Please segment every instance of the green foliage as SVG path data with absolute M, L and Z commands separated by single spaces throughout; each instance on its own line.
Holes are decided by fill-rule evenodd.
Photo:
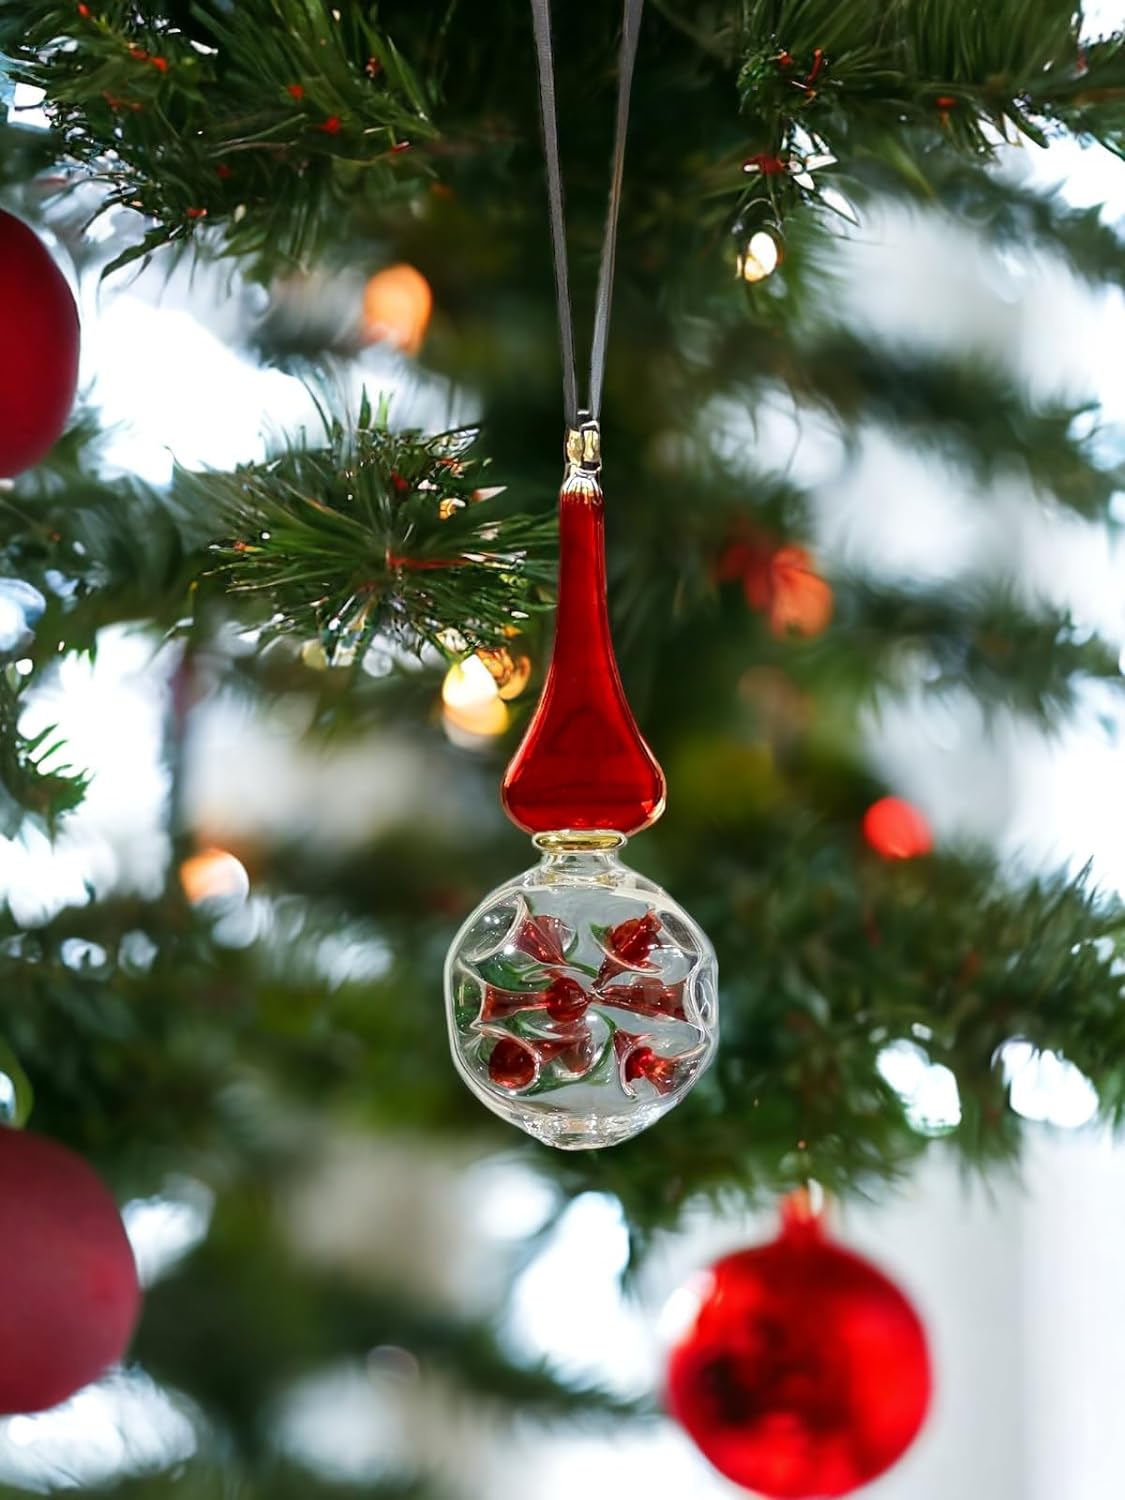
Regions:
M 827 0 L 744 0 L 741 46 L 743 58 L 737 85 L 755 140 L 761 183 L 746 194 L 750 202 L 764 193 L 777 216 L 817 196 L 818 188 L 793 180 L 811 138 L 815 154 L 834 156 L 846 174 L 857 155 L 871 154 L 896 164 L 904 175 L 924 182 L 935 162 L 940 172 L 953 152 L 989 158 L 1003 141 L 1023 137 L 1039 145 L 1065 130 L 1119 151 L 1125 148 L 1125 36 L 1083 43 L 1081 7 L 1056 0 L 1004 0 L 984 8 L 972 0 L 896 0 L 882 7 Z
M 764 333 L 754 338 L 726 329 L 714 349 L 713 371 L 754 397 L 776 382 L 783 382 L 805 408 L 829 414 L 847 437 L 869 422 L 890 430 L 917 449 L 930 451 L 965 471 L 981 487 L 1000 479 L 1025 475 L 1036 489 L 1085 517 L 1104 520 L 1125 476 L 1125 466 L 1105 459 L 1101 434 L 1087 404 L 1031 398 L 1014 376 L 983 358 L 889 346 L 873 338 L 828 322 L 812 332 L 799 329 L 780 337 Z
M 1119 1120 L 1125 1097 L 1113 1050 L 1121 1044 L 1123 911 L 1091 890 L 1060 879 L 1032 882 L 1019 892 L 1004 888 L 982 860 L 945 858 L 894 865 L 858 853 L 852 829 L 826 822 L 790 832 L 785 820 L 801 814 L 781 797 L 769 822 L 742 817 L 712 832 L 708 851 L 731 895 L 699 914 L 715 938 L 723 981 L 724 1033 L 719 1059 L 705 1081 L 679 1109 L 676 1127 L 659 1130 L 660 1150 L 639 1140 L 595 1157 L 566 1158 L 558 1170 L 572 1191 L 596 1188 L 619 1195 L 640 1249 L 685 1203 L 702 1192 L 722 1206 L 739 1202 L 748 1189 L 782 1191 L 811 1179 L 862 1193 L 881 1175 L 903 1173 L 926 1144 L 925 1132 L 907 1123 L 897 1098 L 875 1071 L 878 1052 L 893 1041 L 913 1041 L 956 1076 L 963 1118 L 956 1129 L 934 1132 L 979 1167 L 1016 1159 L 1022 1132 L 1008 1105 L 997 1049 L 1015 1036 L 1061 1052 L 1105 1087 L 1100 1098 L 1108 1119 Z M 772 854 L 751 865 L 742 853 L 750 841 Z
M 343 652 L 351 659 L 380 632 L 415 647 L 424 642 L 456 655 L 477 644 L 496 644 L 537 605 L 536 586 L 552 579 L 545 551 L 554 531 L 550 522 L 506 514 L 494 499 L 478 499 L 483 465 L 468 456 L 476 431 L 467 429 L 427 438 L 415 432 L 391 432 L 384 411 L 374 420 L 366 401 L 354 429 L 326 420 L 327 444 L 319 449 L 297 445 L 267 464 L 243 466 L 228 476 L 179 472 L 176 494 L 185 505 L 214 516 L 234 539 L 214 548 L 224 583 L 232 592 L 257 595 L 268 612 L 265 635 L 317 631 L 330 664 Z
M 1125 257 L 1121 238 L 1111 223 L 1105 220 L 1101 206 L 1076 207 L 1068 204 L 1059 187 L 1046 190 L 989 169 L 987 165 L 957 156 L 939 156 L 928 163 L 926 179 L 904 179 L 872 156 L 857 164 L 849 176 L 848 191 L 861 204 L 888 192 L 904 195 L 909 203 L 943 210 L 954 222 L 973 225 L 990 246 L 1023 257 L 1034 249 L 1063 263 L 1071 273 L 1095 285 L 1120 286 L 1125 280 Z
M 874 789 L 856 769 L 797 743 L 772 760 L 709 738 L 673 766 L 682 803 L 679 823 L 656 832 L 637 855 L 659 879 L 673 864 L 718 952 L 723 980 L 723 1044 L 716 1065 L 674 1115 L 642 1139 L 606 1153 L 569 1155 L 519 1141 L 472 1102 L 448 1065 L 445 1030 L 427 995 L 455 918 L 513 863 L 498 844 L 471 864 L 454 844 L 423 851 L 405 826 L 366 854 L 358 869 L 337 869 L 333 904 L 320 900 L 330 866 L 277 851 L 278 889 L 305 896 L 299 912 L 262 879 L 257 939 L 232 950 L 169 895 L 160 903 L 116 902 L 64 913 L 32 934 L 7 921 L 10 939 L 0 950 L 7 1041 L 37 1086 L 36 1128 L 83 1142 L 130 1192 L 152 1192 L 172 1161 L 221 1186 L 278 1169 L 296 1120 L 311 1128 L 325 1097 L 346 1117 L 392 1137 L 402 1134 L 520 1150 L 569 1194 L 596 1188 L 617 1193 L 639 1235 L 672 1225 L 699 1195 L 746 1202 L 815 1179 L 836 1195 L 854 1194 L 901 1173 L 927 1145 L 875 1070 L 878 1053 L 891 1042 L 912 1039 L 955 1073 L 965 1118 L 945 1139 L 972 1164 L 1015 1158 L 1023 1126 L 1008 1109 L 996 1050 L 1015 1036 L 1064 1055 L 1098 1084 L 1104 1118 L 1117 1122 L 1124 1108 L 1125 909 L 1083 881 L 1040 877 L 1015 886 L 983 855 L 949 853 L 897 864 L 860 848 L 855 815 Z M 329 933 L 342 943 L 387 945 L 392 959 L 383 978 L 333 980 L 314 956 Z M 817 787 L 825 810 L 815 822 L 806 810 Z M 721 809 L 707 795 L 720 775 L 726 787 Z M 687 830 L 704 820 L 706 844 Z
M 270 1200 L 245 1186 L 224 1203 L 205 1244 L 149 1299 L 138 1354 L 159 1378 L 193 1398 L 207 1415 L 224 1423 L 226 1436 L 244 1458 L 263 1458 L 271 1437 L 262 1419 L 297 1378 L 339 1360 L 363 1361 L 379 1348 L 409 1349 L 427 1376 L 455 1373 L 470 1388 L 479 1407 L 517 1408 L 539 1420 L 621 1418 L 639 1413 L 640 1403 L 618 1399 L 597 1387 L 563 1382 L 544 1362 L 523 1363 L 505 1354 L 490 1320 L 458 1322 L 412 1302 L 398 1286 L 372 1287 L 334 1271 L 317 1271 L 285 1252 L 272 1228 Z M 270 1328 L 270 1348 L 261 1348 L 261 1327 Z
M 318 0 L 240 0 L 238 6 L 105 0 L 84 14 L 67 0 L 0 0 L 0 48 L 12 58 L 12 76 L 43 86 L 65 153 L 108 186 L 105 204 L 135 208 L 151 225 L 115 262 L 119 265 L 162 246 L 197 240 L 248 261 L 263 277 L 351 241 L 396 235 L 406 211 L 425 219 L 441 208 L 429 191 L 477 193 L 485 182 L 504 187 L 536 138 L 526 59 L 527 8 L 516 0 L 493 8 L 487 41 L 471 5 L 434 9 L 386 2 L 375 14 Z M 1004 139 L 1045 140 L 1064 131 L 1119 151 L 1125 142 L 1125 46 L 1122 35 L 1082 41 L 1082 10 L 1067 0 L 1007 0 L 984 9 L 971 0 L 900 0 L 877 8 L 858 0 L 724 0 L 691 15 L 669 0 L 650 14 L 636 98 L 639 125 L 631 152 L 640 216 L 680 251 L 714 245 L 714 228 L 733 224 L 741 240 L 763 218 L 783 222 L 803 205 L 819 203 L 826 181 L 849 182 L 873 163 L 894 175 L 903 190 L 922 190 L 955 159 L 986 161 Z M 609 10 L 572 37 L 568 17 L 559 17 L 561 81 L 595 78 L 600 92 L 617 16 Z M 583 255 L 596 253 L 596 229 L 585 224 L 588 184 L 580 179 L 575 227 Z M 663 107 L 672 78 L 692 101 L 692 119 Z M 810 158 L 823 162 L 811 178 L 796 170 Z M 522 218 L 539 206 L 517 201 Z
M 0 1073 L 6 1081 L 4 1088 L 5 1105 L 0 1110 L 0 1119 L 4 1124 L 19 1128 L 25 1125 L 30 1115 L 33 1103 L 34 1093 L 31 1083 L 13 1051 L 0 1035 Z
M 921 675 L 932 693 L 958 688 L 970 691 L 987 711 L 1000 706 L 1034 717 L 1047 725 L 1057 724 L 1076 707 L 1082 692 L 1092 680 L 1102 679 L 1113 692 L 1124 688 L 1117 651 L 1106 642 L 1078 630 L 1068 612 L 1047 607 L 1032 610 L 1002 589 L 994 591 L 972 586 L 963 589 L 899 590 L 852 579 L 837 595 L 852 648 L 861 648 L 861 660 L 870 664 L 873 688 L 908 688 Z M 863 687 L 858 674 L 853 685 Z
M 0 505 L 0 573 L 40 590 L 46 605 L 20 653 L 31 669 L 25 674 L 10 665 L 0 671 L 0 831 L 11 837 L 29 815 L 51 828 L 84 797 L 86 776 L 66 763 L 65 746 L 51 728 L 29 739 L 18 729 L 21 704 L 66 652 L 93 652 L 102 627 L 130 622 L 154 623 L 168 633 L 206 632 L 233 613 L 265 645 L 282 636 L 297 644 L 317 638 L 330 665 L 359 662 L 377 633 L 417 653 L 426 644 L 454 658 L 478 645 L 500 643 L 543 611 L 553 576 L 553 519 L 521 515 L 504 495 L 480 490 L 489 464 L 470 453 L 476 433 L 468 428 L 431 437 L 389 429 L 385 406 L 374 414 L 365 400 L 353 427 L 324 413 L 325 443 L 294 442 L 279 457 L 229 472 L 178 470 L 168 495 L 131 478 L 107 479 L 99 470 L 97 430 L 88 417 L 80 419 L 42 466 L 20 477 Z
M 81 803 L 87 786 L 87 778 L 84 773 L 66 764 L 60 757 L 65 748 L 54 726 L 48 726 L 32 736 L 24 735 L 19 724 L 21 702 L 28 683 L 12 665 L 0 669 L 0 835 L 11 838 L 19 829 L 28 814 L 53 830 L 59 819 Z
M 169 243 L 183 243 L 202 227 L 215 228 L 224 253 L 251 257 L 269 254 L 299 260 L 324 245 L 342 208 L 358 195 L 388 202 L 411 190 L 419 169 L 410 147 L 434 136 L 425 88 L 390 39 L 375 30 L 359 5 L 334 10 L 321 0 L 265 0 L 257 5 L 197 5 L 173 21 L 164 5 L 105 0 L 89 7 L 51 3 L 29 7 L 21 0 L 7 0 L 0 8 L 0 49 L 12 58 L 12 76 L 46 88 L 53 122 L 67 153 L 108 186 L 101 211 L 124 205 L 157 222 L 140 243 L 117 258 L 116 267 Z

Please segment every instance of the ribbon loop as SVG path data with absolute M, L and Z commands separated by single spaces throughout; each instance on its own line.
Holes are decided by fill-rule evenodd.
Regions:
M 608 204 L 596 296 L 590 360 L 588 413 L 580 410 L 566 240 L 564 198 L 558 137 L 557 106 L 549 0 L 531 0 L 533 30 L 535 39 L 553 257 L 563 373 L 564 415 L 571 430 L 598 421 L 604 382 L 631 89 L 644 0 L 625 0 L 619 62 L 618 95 Z

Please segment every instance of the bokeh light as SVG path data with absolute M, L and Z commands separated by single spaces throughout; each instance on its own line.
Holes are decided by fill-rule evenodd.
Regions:
M 754 284 L 764 280 L 774 273 L 782 259 L 781 245 L 777 236 L 769 230 L 760 229 L 751 236 L 745 248 L 740 252 L 737 262 L 737 273 L 746 283 Z
M 250 888 L 249 876 L 243 864 L 230 852 L 218 847 L 209 847 L 183 860 L 180 869 L 180 880 L 186 898 L 192 906 L 224 906 L 240 904 L 248 896 Z
M 933 846 L 933 836 L 928 822 L 922 813 L 906 800 L 891 796 L 879 800 L 869 807 L 863 818 L 863 834 L 868 844 L 885 859 L 910 859 L 931 853 Z
M 422 347 L 432 312 L 433 296 L 429 283 L 421 273 L 409 264 L 401 263 L 386 268 L 373 275 L 366 284 L 363 297 L 363 324 L 366 337 L 373 342 L 387 342 L 404 353 L 415 355 Z
M 454 743 L 472 746 L 472 742 L 491 739 L 503 733 L 508 725 L 509 713 L 492 672 L 478 656 L 474 655 L 451 666 L 447 672 L 442 687 L 443 721 L 447 733 Z

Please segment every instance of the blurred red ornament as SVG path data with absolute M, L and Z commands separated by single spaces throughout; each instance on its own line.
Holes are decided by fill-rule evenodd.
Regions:
M 805 1203 L 787 1210 L 780 1234 L 772 1243 L 728 1256 L 711 1267 L 707 1289 L 691 1327 L 671 1355 L 668 1373 L 668 1407 L 713 1465 L 728 1478 L 766 1497 L 824 1497 L 848 1494 L 870 1482 L 897 1461 L 916 1437 L 930 1405 L 932 1379 L 926 1336 L 915 1310 L 896 1286 L 868 1262 L 830 1242 Z
M 50 1139 L 0 1126 L 0 1261 L 3 1289 L 0 1299 L 0 1416 L 36 1412 L 59 1404 L 124 1356 L 140 1309 L 140 1292 L 132 1252 L 113 1198 L 83 1160 Z
M 776 545 L 770 537 L 742 537 L 728 544 L 718 560 L 714 575 L 719 582 L 740 579 L 749 606 L 768 615 L 771 632 L 780 637 L 792 634 L 811 636 L 821 633 L 831 620 L 834 604 L 832 587 L 816 573 L 811 556 L 804 547 L 793 543 Z
M 504 775 L 502 794 L 505 810 L 516 825 L 531 833 L 565 830 L 610 830 L 629 835 L 651 825 L 662 813 L 666 796 L 664 775 L 642 736 L 628 704 L 613 651 L 606 597 L 604 534 L 604 501 L 600 485 L 590 476 L 583 475 L 565 484 L 560 495 L 560 563 L 555 641 L 547 678 L 528 732 Z
M 70 288 L 42 242 L 30 228 L 11 215 L 0 210 L 0 478 L 12 477 L 40 461 L 63 431 L 73 403 L 77 380 L 79 351 L 79 318 Z
M 863 819 L 863 834 L 869 845 L 886 859 L 907 859 L 929 854 L 933 848 L 933 835 L 927 820 L 919 810 L 907 801 L 894 797 L 885 797 L 874 803 L 866 812 Z

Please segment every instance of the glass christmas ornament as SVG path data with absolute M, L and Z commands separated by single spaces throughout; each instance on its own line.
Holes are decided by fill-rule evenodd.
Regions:
M 454 1061 L 470 1089 L 494 1112 L 547 1144 L 566 1149 L 606 1147 L 630 1138 L 673 1108 L 710 1061 L 717 1041 L 716 962 L 710 943 L 694 921 L 656 884 L 626 867 L 618 856 L 625 839 L 619 834 L 576 831 L 536 835 L 540 863 L 492 893 L 468 919 L 449 951 L 446 969 L 449 1024 Z
M 470 1089 L 494 1112 L 544 1142 L 564 1149 L 601 1148 L 630 1138 L 673 1108 L 710 1062 L 717 1042 L 717 964 L 703 930 L 658 885 L 627 868 L 618 855 L 628 836 L 650 825 L 664 808 L 665 777 L 631 715 L 614 657 L 606 603 L 603 505 L 597 425 L 588 421 L 567 436 L 568 469 L 560 497 L 560 569 L 555 647 L 545 687 L 530 727 L 503 780 L 503 803 L 513 822 L 534 835 L 541 862 L 487 896 L 456 936 L 446 961 L 445 992 L 454 1061 Z
M 714 1264 L 699 1289 L 695 1314 L 668 1361 L 668 1407 L 713 1465 L 728 1478 L 761 1496 L 792 1500 L 849 1494 L 869 1483 L 898 1460 L 914 1440 L 930 1406 L 932 1375 L 925 1331 L 917 1313 L 897 1286 L 867 1261 L 832 1243 L 801 1193 L 787 1203 L 780 1235 L 771 1243 L 730 1255 Z

